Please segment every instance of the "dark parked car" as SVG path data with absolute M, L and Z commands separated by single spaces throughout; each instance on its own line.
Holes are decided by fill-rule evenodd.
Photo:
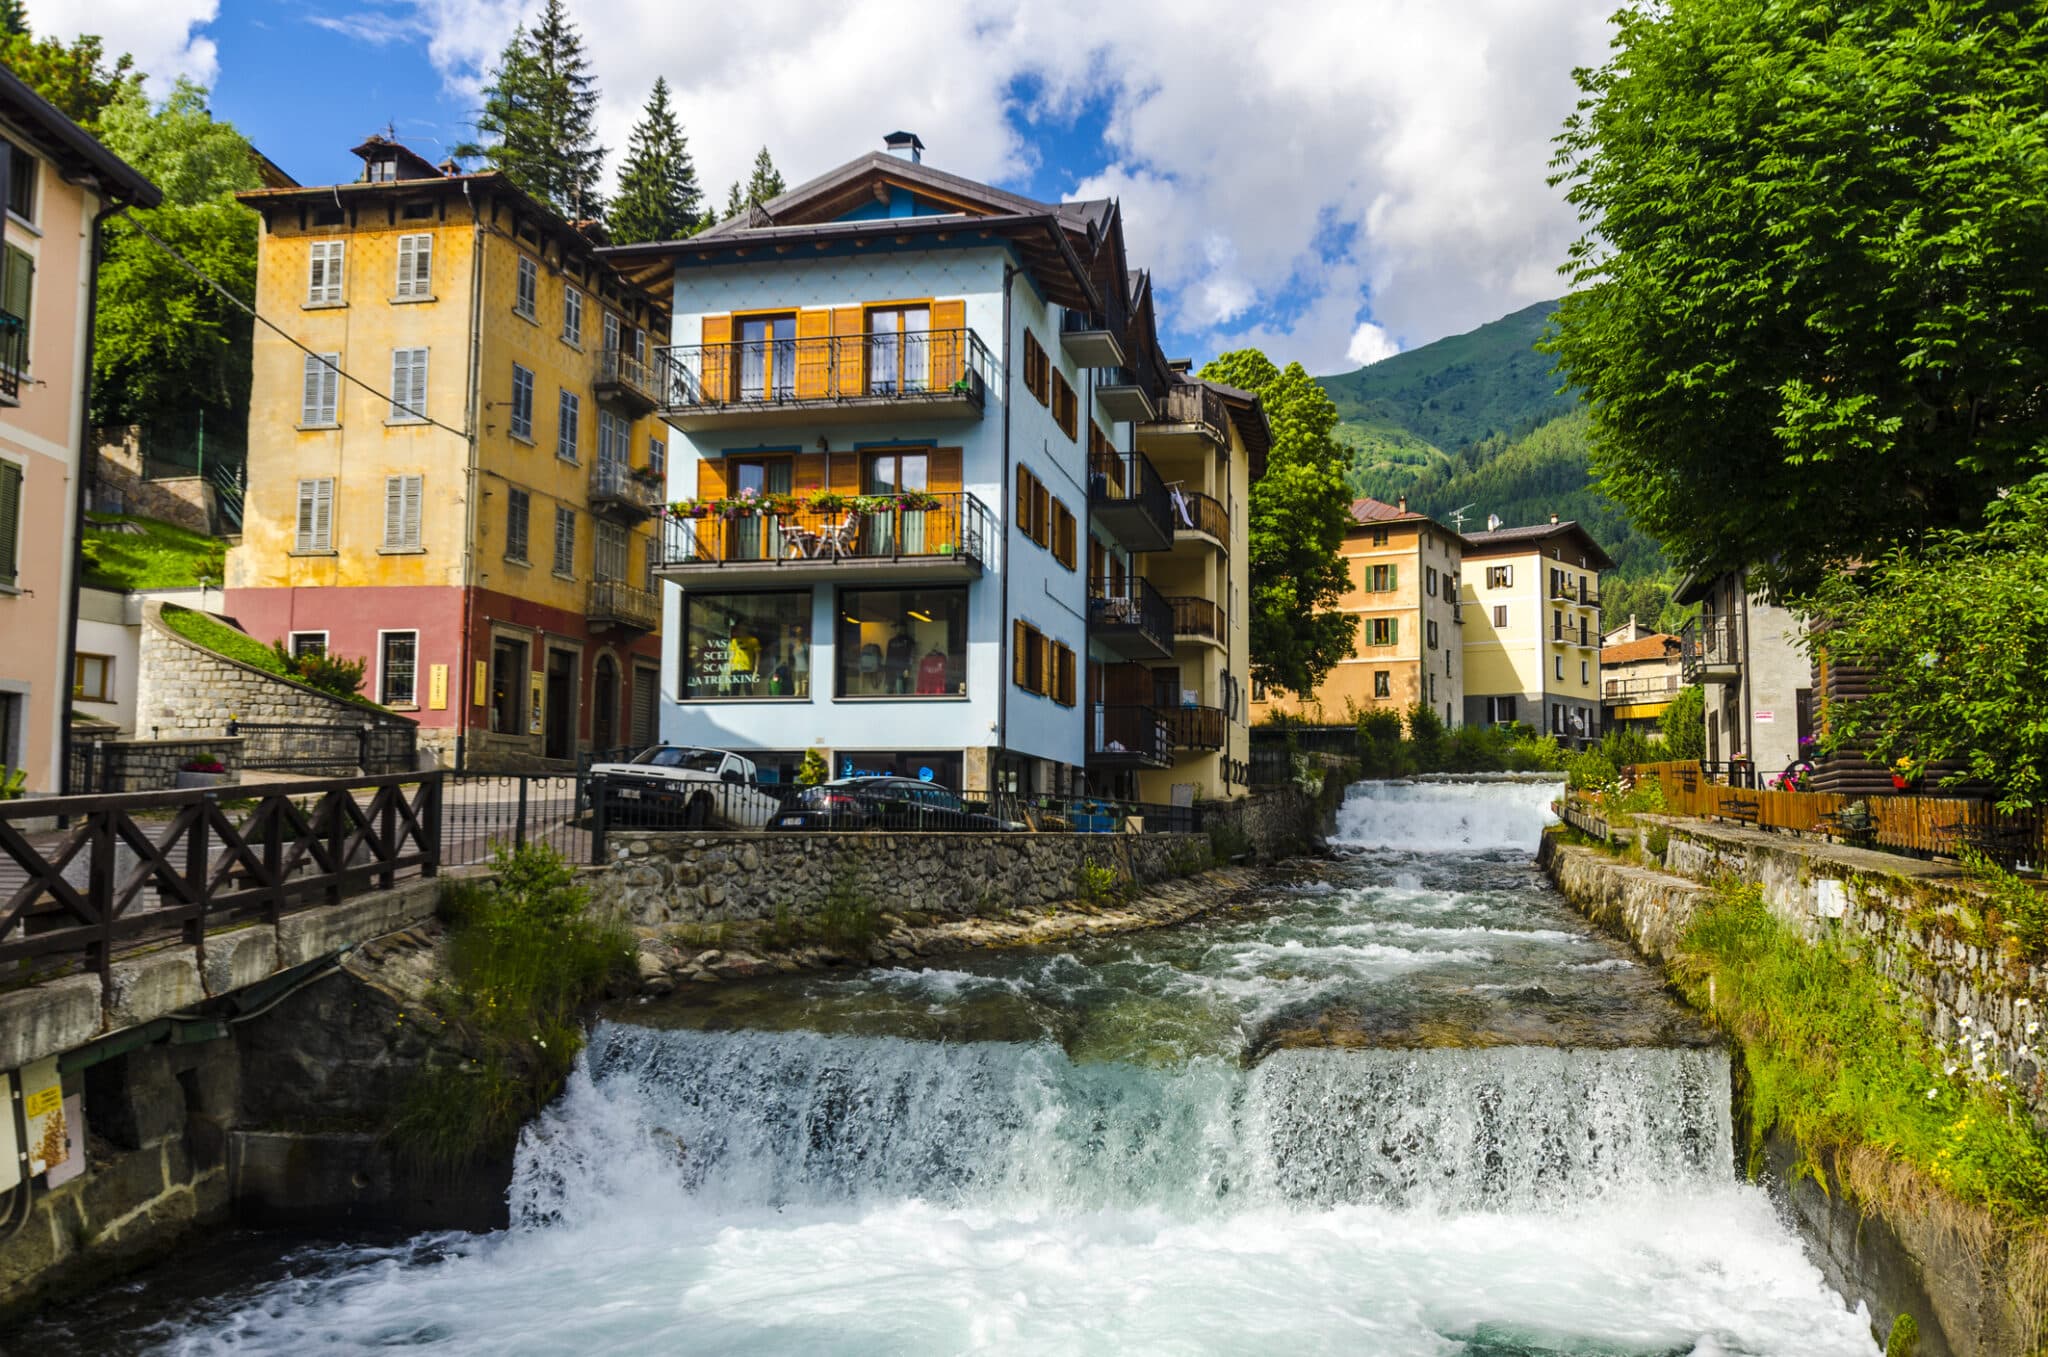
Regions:
M 838 779 L 799 791 L 768 823 L 769 830 L 804 830 L 1001 831 L 1018 827 L 968 808 L 953 791 L 935 784 L 894 776 L 865 776 Z

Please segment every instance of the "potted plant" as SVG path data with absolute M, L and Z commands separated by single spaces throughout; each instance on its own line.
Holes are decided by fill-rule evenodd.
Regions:
M 175 785 L 178 789 L 217 786 L 226 780 L 226 767 L 220 760 L 210 754 L 187 759 L 180 767 L 176 777 Z
M 845 512 L 851 502 L 846 495 L 829 491 L 822 491 L 813 494 L 808 501 L 809 510 L 818 513 L 835 515 Z

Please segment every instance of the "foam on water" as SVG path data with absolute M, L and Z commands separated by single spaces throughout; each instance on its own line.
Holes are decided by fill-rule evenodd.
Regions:
M 1483 852 L 1505 850 L 1535 851 L 1544 827 L 1556 820 L 1549 806 L 1562 789 L 1562 781 L 1516 779 L 1484 781 L 1365 781 L 1352 785 L 1338 809 L 1331 843 L 1346 847 L 1424 852 Z

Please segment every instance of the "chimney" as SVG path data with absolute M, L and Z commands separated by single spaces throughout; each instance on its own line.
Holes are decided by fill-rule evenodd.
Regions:
M 1549 515 L 1549 521 L 1551 525 L 1556 525 L 1559 521 L 1559 516 L 1554 512 Z
M 1403 495 L 1398 498 L 1398 511 L 1404 514 L 1408 511 L 1408 501 L 1406 496 Z
M 887 135 L 885 139 L 885 147 L 889 154 L 905 159 L 913 163 L 921 163 L 921 155 L 924 145 L 915 133 L 904 131 L 898 131 Z

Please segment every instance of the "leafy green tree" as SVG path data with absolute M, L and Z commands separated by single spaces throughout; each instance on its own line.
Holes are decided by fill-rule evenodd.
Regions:
M 96 130 L 104 110 L 131 87 L 139 86 L 142 76 L 134 68 L 133 58 L 125 53 L 108 63 L 100 36 L 82 35 L 67 45 L 54 38 L 35 39 L 23 23 L 20 27 L 7 26 L 0 33 L 0 64 L 87 130 Z M 4 11 L 0 11 L 0 24 L 5 24 Z M 21 13 L 17 3 L 12 12 Z
M 1585 98 L 1559 138 L 1555 166 L 1586 231 L 1571 255 L 1577 292 L 1562 304 L 1549 350 L 1593 405 L 1596 466 L 1606 488 L 1685 570 L 1768 564 L 1777 583 L 1812 582 L 1829 562 L 1865 557 L 1941 528 L 1976 524 L 1997 490 L 2041 467 L 2048 426 L 2041 380 L 2048 344 L 2048 9 L 1996 0 L 1849 0 L 1817 5 L 1765 0 L 1628 0 L 1617 16 L 1613 59 L 1578 76 Z
M 1942 531 L 1921 547 L 1896 549 L 1861 574 L 1831 576 L 1804 606 L 1828 624 L 1815 635 L 1831 661 L 1866 667 L 1873 683 L 1870 696 L 1829 707 L 1829 742 L 1867 739 L 1878 761 L 1959 761 L 1969 776 L 2001 788 L 2001 805 L 2013 811 L 2048 804 L 2048 473 L 2025 482 L 1996 504 L 1980 531 Z
M 1340 551 L 1350 519 L 1344 479 L 1347 457 L 1333 436 L 1338 417 L 1334 404 L 1297 361 L 1281 371 L 1256 348 L 1223 353 L 1202 370 L 1203 377 L 1258 394 L 1273 432 L 1265 473 L 1251 486 L 1248 524 L 1250 589 L 1249 612 L 1251 671 L 1254 682 L 1299 695 L 1311 694 L 1335 663 L 1349 655 L 1357 619 L 1335 610 L 1350 582 Z
M 787 191 L 784 179 L 774 164 L 767 148 L 763 146 L 757 154 L 752 173 L 744 188 L 736 180 L 729 191 L 725 216 L 728 220 L 746 211 L 749 206 L 769 201 Z
M 665 78 L 657 77 L 640 122 L 634 127 L 607 223 L 612 242 L 621 244 L 674 240 L 693 234 L 700 219 L 702 197 L 687 142 L 669 104 L 669 90 Z
M 571 221 L 602 216 L 604 202 L 598 188 L 606 150 L 597 144 L 595 122 L 599 97 L 578 30 L 568 18 L 561 0 L 549 0 L 532 29 L 515 29 L 484 92 L 484 106 L 476 124 L 484 144 L 458 147 L 457 155 L 478 156 L 525 191 Z
M 1664 736 L 1664 756 L 1671 760 L 1696 760 L 1705 758 L 1705 713 L 1704 690 L 1697 684 L 1681 689 L 1658 720 Z
M 234 201 L 234 192 L 261 186 L 252 147 L 232 125 L 212 118 L 203 87 L 181 80 L 161 106 L 152 106 L 137 83 L 128 84 L 103 115 L 100 136 L 110 148 L 159 186 L 164 204 L 109 220 L 100 279 L 94 359 L 96 423 L 145 423 L 185 418 L 197 404 L 223 411 L 222 431 L 246 426 L 251 370 L 252 320 L 139 233 L 138 224 L 165 241 L 230 292 L 245 298 L 254 294 L 257 247 L 257 215 Z

